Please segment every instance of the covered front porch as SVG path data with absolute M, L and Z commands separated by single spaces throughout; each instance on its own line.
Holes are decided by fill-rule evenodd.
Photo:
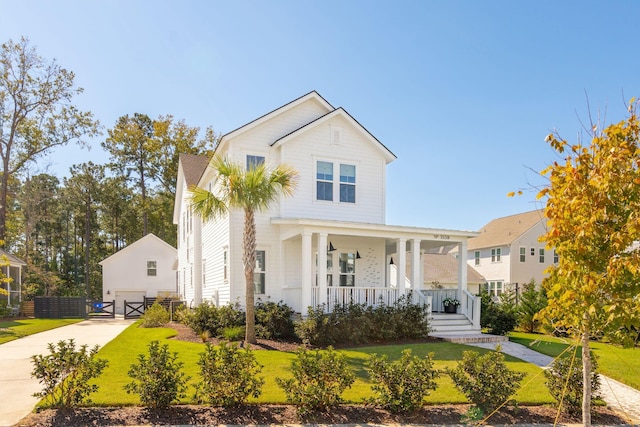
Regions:
M 458 314 L 464 315 L 475 329 L 479 331 L 480 306 L 479 299 L 467 291 L 467 239 L 478 234 L 474 232 L 334 221 L 276 218 L 271 221 L 280 227 L 281 257 L 283 277 L 283 300 L 298 312 L 304 315 L 309 307 L 323 307 L 328 313 L 338 305 L 353 303 L 369 305 L 387 304 L 392 305 L 402 297 L 411 298 L 413 303 L 428 304 L 435 311 L 442 311 L 442 300 L 449 297 L 459 300 Z M 458 246 L 458 283 L 455 289 L 433 289 L 424 283 L 425 271 L 429 266 L 424 263 L 426 253 L 445 253 Z

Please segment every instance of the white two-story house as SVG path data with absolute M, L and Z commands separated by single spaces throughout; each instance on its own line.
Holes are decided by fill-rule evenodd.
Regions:
M 298 185 L 292 197 L 282 198 L 266 212 L 256 214 L 257 238 L 257 260 L 255 268 L 255 298 L 283 301 L 304 316 L 308 307 L 324 305 L 328 311 L 337 303 L 355 302 L 369 304 L 392 303 L 413 288 L 412 297 L 426 302 L 430 296 L 424 289 L 423 255 L 440 247 L 456 245 L 466 254 L 468 239 L 479 234 L 471 231 L 446 230 L 386 224 L 386 166 L 397 158 L 388 148 L 342 108 L 335 108 L 317 93 L 313 91 L 222 136 L 215 153 L 248 167 L 261 162 L 271 166 L 287 163 L 299 173 Z M 242 259 L 243 211 L 232 211 L 224 217 L 204 222 L 190 210 L 191 186 L 195 185 L 215 192 L 212 182 L 216 172 L 203 157 L 184 155 L 180 157 L 174 216 L 174 221 L 178 226 L 178 287 L 182 297 L 193 306 L 207 300 L 216 304 L 243 303 L 245 289 Z M 460 311 L 471 319 L 479 307 L 474 308 L 475 299 L 467 290 L 466 258 L 458 258 L 457 292 L 462 304 Z M 399 277 L 400 272 L 405 272 L 411 260 L 408 276 Z
M 467 260 L 486 280 L 485 290 L 495 297 L 507 290 L 520 292 L 524 284 L 528 283 L 533 279 L 539 287 L 545 275 L 545 270 L 551 265 L 558 262 L 558 257 L 555 250 L 546 248 L 544 242 L 540 242 L 539 238 L 545 234 L 545 228 L 546 220 L 541 209 L 492 220 L 480 229 L 480 235 L 469 240 Z

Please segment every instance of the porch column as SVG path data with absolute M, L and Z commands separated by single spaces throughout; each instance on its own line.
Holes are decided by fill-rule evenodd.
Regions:
M 193 273 L 194 277 L 192 278 L 194 287 L 194 305 L 199 306 L 202 302 L 202 285 L 203 287 L 202 278 L 203 276 L 202 271 L 202 221 L 200 216 L 195 213 L 192 213 L 193 229 L 193 245 L 194 249 L 193 258 Z
M 464 241 L 459 243 L 458 248 L 458 298 L 461 302 L 460 311 L 462 313 L 466 313 L 466 297 L 463 296 L 463 291 L 467 289 L 467 251 L 468 243 L 465 239 Z
M 421 278 L 421 265 L 420 240 L 418 239 L 412 239 L 411 242 L 412 259 L 411 262 L 411 289 L 414 290 L 421 289 L 423 286 L 423 281 Z
M 329 302 L 326 300 L 327 290 L 327 243 L 328 233 L 318 233 L 317 250 L 318 255 L 317 276 L 318 299 L 314 302 L 318 305 Z M 328 307 L 324 306 L 326 310 Z
M 302 233 L 301 250 L 301 276 L 302 298 L 302 305 L 301 309 L 303 313 L 306 313 L 307 308 L 312 305 L 311 293 L 312 277 L 312 233 L 306 231 Z
M 404 295 L 405 288 L 406 266 L 406 239 L 398 239 L 397 244 L 398 259 L 397 272 L 397 287 Z

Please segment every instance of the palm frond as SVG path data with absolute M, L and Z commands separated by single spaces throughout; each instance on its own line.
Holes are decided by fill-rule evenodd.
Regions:
M 217 197 L 212 193 L 205 189 L 195 186 L 194 186 L 189 189 L 192 193 L 191 201 L 194 212 L 201 216 L 206 221 L 220 216 L 226 213 L 228 209 L 227 205 L 224 200 Z

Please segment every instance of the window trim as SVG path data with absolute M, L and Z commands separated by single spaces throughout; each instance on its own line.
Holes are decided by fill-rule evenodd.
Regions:
M 522 263 L 526 262 L 526 248 L 525 246 L 521 246 L 520 248 L 519 246 L 519 261 Z
M 251 154 L 247 154 L 245 157 L 245 170 L 249 171 L 249 170 L 253 169 L 250 166 L 264 165 L 266 161 L 266 156 L 262 155 Z M 250 163 L 250 158 L 255 161 Z
M 501 248 L 497 247 L 498 248 L 492 248 L 491 251 L 491 262 L 494 263 L 500 263 L 501 261 Z
M 264 249 L 256 249 L 256 266 L 254 270 L 254 294 L 259 295 L 265 295 L 267 286 L 267 251 Z M 261 293 L 256 287 L 257 283 L 255 278 L 259 276 L 262 275 L 264 279 L 262 283 L 263 288 Z M 263 253 L 263 269 L 259 271 L 258 268 L 258 255 L 259 251 Z
M 339 199 L 340 203 L 351 203 L 355 204 L 356 202 L 357 169 L 355 164 L 339 163 Z M 343 181 L 342 168 L 344 167 L 353 167 L 353 177 L 345 175 L 345 181 Z M 353 200 L 346 200 L 347 198 L 346 196 L 344 201 L 343 199 L 343 188 L 347 189 L 352 188 L 353 196 Z M 353 182 L 349 182 L 349 178 L 353 178 Z M 348 197 L 351 193 L 347 193 Z
M 316 160 L 315 165 L 315 181 L 316 185 L 315 194 L 315 200 L 322 202 L 334 202 L 334 182 L 335 178 L 334 169 L 334 162 L 329 161 L 325 160 Z M 331 165 L 331 179 L 323 178 L 319 178 L 319 163 L 323 163 Z M 330 198 L 320 198 L 318 189 L 320 183 L 330 185 L 331 190 L 328 194 Z M 322 174 L 324 176 L 327 174 Z M 325 194 L 326 192 L 322 193 Z
M 356 286 L 356 252 L 346 251 L 348 252 L 341 252 L 338 257 L 338 287 L 347 287 L 351 288 Z M 347 254 L 347 259 L 345 265 L 349 264 L 352 259 L 353 262 L 353 272 L 343 271 L 343 265 L 342 256 Z M 351 277 L 352 284 L 342 284 L 343 281 L 342 277 L 345 277 L 345 283 L 348 283 L 348 278 Z
M 146 262 L 146 269 L 147 273 L 146 276 L 149 277 L 157 277 L 158 275 L 158 264 L 157 260 L 147 259 Z M 151 263 L 154 263 L 153 267 L 149 267 Z M 153 274 L 149 273 L 153 272 Z
M 545 248 L 539 248 L 538 252 L 539 258 L 539 263 L 544 263 L 545 261 Z
M 475 266 L 479 266 L 480 264 L 481 251 L 480 250 L 476 250 L 475 252 L 474 250 L 474 264 Z

